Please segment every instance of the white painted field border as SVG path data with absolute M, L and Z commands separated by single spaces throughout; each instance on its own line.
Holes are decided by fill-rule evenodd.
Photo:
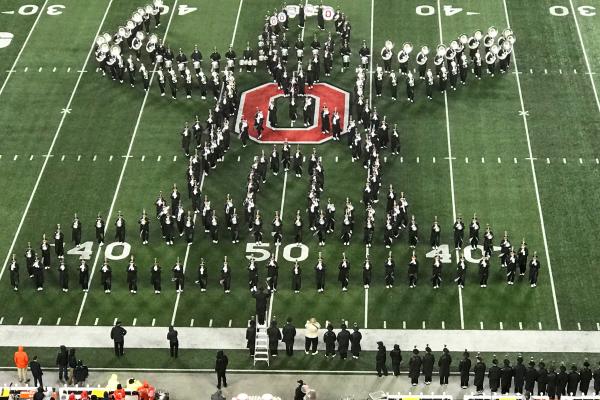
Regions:
M 573 16 L 582 50 L 583 52 L 585 62 L 587 67 L 588 73 L 592 87 L 595 100 L 599 113 L 600 111 L 600 103 L 595 83 L 593 75 L 594 74 L 591 69 L 586 49 L 583 40 L 582 34 L 579 25 L 576 12 L 573 4 L 573 0 L 569 0 L 571 9 L 571 13 Z
M 51 143 L 27 203 L 25 209 L 22 213 L 20 221 L 1 269 L 0 272 L 0 280 L 1 280 L 7 265 L 13 253 L 15 245 L 26 218 L 34 197 L 38 188 L 45 170 L 62 127 L 68 113 L 64 112 L 62 116 Z M 97 31 L 93 38 L 92 42 L 82 68 L 85 69 L 96 44 L 95 40 L 101 31 L 113 1 L 114 0 L 109 0 L 108 4 Z M 83 74 L 80 73 L 65 109 L 71 108 L 71 105 L 81 81 Z M 43 13 L 39 12 L 38 18 Z
M 44 13 L 40 11 L 31 27 L 29 32 L 14 61 L 11 68 L 7 71 L 7 75 L 0 89 L 0 96 L 2 95 L 7 84 L 11 76 L 15 71 L 16 65 L 20 59 L 23 52 L 28 43 L 31 36 L 41 17 Z M 45 10 L 48 2 L 48 0 L 45 0 L 43 6 L 42 4 L 41 10 Z
M 451 192 L 452 207 L 453 217 L 453 221 L 456 221 L 457 215 L 456 208 L 455 193 L 453 171 L 453 162 L 451 142 L 451 137 L 449 117 L 447 93 L 445 91 L 444 95 L 444 99 L 446 123 L 447 141 L 448 152 L 449 168 Z M 461 329 L 464 329 L 464 314 L 463 305 L 462 290 L 460 286 L 458 286 L 459 300 L 459 308 L 461 325 Z M 440 43 L 443 43 L 443 32 L 441 16 L 441 9 L 440 0 L 437 0 L 437 9 L 440 40 Z M 458 261 L 460 251 L 456 250 L 456 258 Z
M 123 179 L 126 168 L 130 159 L 131 152 L 141 121 L 150 90 L 147 90 L 145 94 L 130 141 L 127 152 L 127 156 L 124 161 L 119 177 L 115 190 L 109 211 L 107 215 L 107 221 L 111 220 L 112 215 Z M 85 292 L 80 306 L 75 324 L 79 325 L 81 317 L 87 298 L 89 292 Z M 90 276 L 90 287 L 93 278 L 96 266 L 100 257 L 101 251 L 97 251 L 94 260 Z M 173 11 L 170 16 L 164 34 L 163 40 L 166 41 L 173 17 L 176 13 Z M 156 65 L 152 72 L 149 83 L 151 89 L 156 70 Z M 173 6 L 173 10 L 175 10 L 179 0 L 175 0 Z M 105 229 L 105 233 L 110 225 L 111 224 L 106 224 Z
M 539 215 L 542 234 L 551 286 L 558 330 L 562 330 L 561 321 L 558 306 L 554 280 L 552 270 L 543 215 L 540 198 L 535 167 L 533 160 L 533 155 L 528 126 L 523 97 L 520 81 L 520 76 L 515 74 L 521 107 L 522 115 L 526 136 L 532 174 L 534 185 L 538 211 Z M 510 24 L 508 10 L 506 0 L 503 0 L 503 2 L 507 26 L 510 29 Z M 513 49 L 513 62 L 515 70 L 518 71 L 516 55 Z

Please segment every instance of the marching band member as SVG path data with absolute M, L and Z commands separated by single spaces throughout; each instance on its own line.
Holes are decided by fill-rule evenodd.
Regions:
M 429 48 L 426 46 L 422 46 L 421 50 L 418 52 L 416 57 L 416 61 L 418 65 L 419 75 L 419 79 L 424 80 L 425 78 L 426 73 L 427 69 L 427 63 L 428 59 L 427 55 L 429 54 Z
M 482 66 L 482 61 L 481 56 L 479 53 L 475 53 L 473 64 L 474 66 L 473 71 L 477 79 L 481 80 Z
M 87 264 L 83 258 L 81 258 L 79 268 L 79 282 L 81 286 L 83 292 L 87 292 L 89 288 L 89 269 Z
M 372 270 L 370 261 L 368 255 L 367 255 L 364 262 L 363 267 L 363 288 L 365 289 L 369 289 L 371 283 L 372 277 Z
M 418 272 L 418 261 L 414 252 L 414 250 L 410 260 L 408 264 L 408 272 L 409 288 L 414 288 L 416 287 Z
M 150 273 L 151 277 L 150 281 L 153 286 L 155 295 L 156 294 L 160 294 L 161 290 L 161 285 L 162 281 L 161 276 L 161 268 L 156 258 L 155 257 L 153 266 L 151 267 L 151 271 Z
M 433 289 L 439 289 L 440 286 L 442 281 L 442 262 L 441 262 L 439 254 L 435 254 L 432 266 L 432 283 Z
M 300 292 L 301 288 L 301 269 L 297 261 L 296 261 L 292 269 L 292 289 L 296 294 Z
M 174 282 L 176 291 L 178 293 L 183 293 L 184 289 L 184 283 L 185 279 L 183 266 L 181 264 L 178 256 L 175 264 L 172 269 L 172 281 Z M 158 292 L 159 294 L 160 292 L 160 288 Z
M 317 263 L 314 268 L 315 270 L 316 281 L 317 291 L 318 293 L 322 293 L 324 292 L 325 282 L 325 277 L 326 267 L 323 261 L 321 252 L 319 252 L 318 257 Z
M 461 254 L 460 258 L 457 265 L 457 277 L 456 275 L 455 281 L 460 288 L 464 289 L 465 282 L 466 276 L 466 271 L 467 267 L 466 262 L 463 255 Z
M 195 45 L 192 53 L 190 57 L 192 61 L 192 65 L 195 71 L 197 77 L 201 70 L 201 65 L 203 58 L 202 54 L 199 49 L 197 44 Z
M 495 71 L 495 65 L 497 57 L 494 53 L 492 48 L 490 48 L 490 50 L 486 52 L 485 58 L 485 62 L 486 60 L 488 74 L 492 77 L 494 77 Z
M 230 293 L 231 285 L 231 271 L 228 265 L 227 258 L 225 255 L 223 265 L 221 271 L 220 281 L 219 281 L 223 288 L 225 294 L 229 294 Z
M 14 291 L 18 291 L 20 279 L 19 274 L 19 265 L 17 261 L 16 260 L 16 254 L 13 254 L 12 257 L 11 261 L 9 265 L 10 276 L 11 286 L 12 286 Z M 61 262 L 63 262 L 62 260 L 61 258 Z
M 407 76 L 406 82 L 407 92 L 407 98 L 410 103 L 414 103 L 414 87 L 415 83 L 414 82 L 414 78 L 412 74 L 412 72 L 408 71 Z
M 531 260 L 529 264 L 530 271 L 529 274 L 530 286 L 531 288 L 535 288 L 537 286 L 537 282 L 540 268 L 541 268 L 540 262 L 537 255 L 537 252 L 534 252 Z
M 426 84 L 425 82 L 426 93 L 428 100 L 432 100 L 434 81 L 433 74 L 431 70 L 429 68 L 426 73 Z
M 103 285 L 105 295 L 111 293 L 112 283 L 112 271 L 107 259 L 106 257 L 101 268 L 101 281 Z
M 342 46 L 340 49 L 340 54 L 342 57 L 342 65 L 341 72 L 344 72 L 345 70 L 350 68 L 350 57 L 352 53 L 350 49 L 348 41 L 344 41 Z
M 134 261 L 134 256 L 131 256 L 127 268 L 127 281 L 130 293 L 132 294 L 136 294 L 137 292 L 137 267 Z
M 341 283 L 341 290 L 343 291 L 347 291 L 349 282 L 350 263 L 347 259 L 344 251 L 342 254 L 342 260 L 339 265 L 338 281 Z
M 150 223 L 149 218 L 147 217 L 145 209 L 144 208 L 142 215 L 139 220 L 138 223 L 139 223 L 140 237 L 144 245 L 148 244 Z
M 486 288 L 489 275 L 489 257 L 488 255 L 484 255 L 481 259 L 479 263 L 479 269 L 480 287 L 482 288 Z
M 145 92 L 147 92 L 149 88 L 149 76 L 148 72 L 145 67 L 143 63 L 141 63 L 140 66 L 139 72 L 142 74 L 144 89 Z
M 477 218 L 475 213 L 472 219 L 471 223 L 469 227 L 469 242 L 472 250 L 476 250 L 479 242 L 479 232 L 480 226 Z
M 200 286 L 200 290 L 201 292 L 205 292 L 207 288 L 208 277 L 207 274 L 207 268 L 205 265 L 204 260 L 205 259 L 201 258 L 200 263 L 197 270 L 198 278 L 198 279 L 194 282 Z
M 156 72 L 158 77 L 157 82 L 158 83 L 161 95 L 161 97 L 164 97 L 165 95 L 165 77 L 163 72 L 162 69 L 158 69 Z

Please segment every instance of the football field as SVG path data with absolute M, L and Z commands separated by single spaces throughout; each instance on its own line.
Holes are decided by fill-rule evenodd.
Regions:
M 352 93 L 362 40 L 372 49 L 373 63 L 382 65 L 380 50 L 389 39 L 398 51 L 406 41 L 414 45 L 409 68 L 415 68 L 414 55 L 425 44 L 431 49 L 477 30 L 512 28 L 517 38 L 509 72 L 478 80 L 470 73 L 466 84 L 444 94 L 435 89 L 432 101 L 427 101 L 423 81 L 416 80 L 414 104 L 407 102 L 404 78 L 399 78 L 397 102 L 390 99 L 388 79 L 384 79 L 383 96 L 371 98 L 380 116 L 399 127 L 401 147 L 399 156 L 383 150 L 383 180 L 376 211 L 374 244 L 367 249 L 363 242 L 364 208 L 361 203 L 366 173 L 361 161 L 353 162 L 345 139 L 300 147 L 307 160 L 313 149 L 324 158 L 325 186 L 322 199 L 336 204 L 336 228 L 322 248 L 307 227 L 304 232 L 304 247 L 295 247 L 293 221 L 298 209 L 305 221 L 309 176 L 296 177 L 292 171 L 270 175 L 258 194 L 257 207 L 263 216 L 265 239 L 260 247 L 242 222 L 240 243 L 233 244 L 222 222 L 219 243 L 214 245 L 197 220 L 195 241 L 189 248 L 179 236 L 172 247 L 163 243 L 153 204 L 160 190 L 167 196 L 175 182 L 180 189 L 186 210 L 192 207 L 186 191 L 186 161 L 179 136 L 186 121 L 205 121 L 214 99 L 201 100 L 197 85 L 190 100 L 180 86 L 177 100 L 161 96 L 154 74 L 149 91 L 116 82 L 98 72 L 94 51 L 95 37 L 104 32 L 114 33 L 136 8 L 146 5 L 128 0 L 3 0 L 0 4 L 0 173 L 2 183 L 0 245 L 0 323 L 14 325 L 111 325 L 118 317 L 125 325 L 158 326 L 244 327 L 254 312 L 254 301 L 248 289 L 247 256 L 275 255 L 280 266 L 278 291 L 271 298 L 269 314 L 280 320 L 291 317 L 299 324 L 311 315 L 322 321 L 358 323 L 363 328 L 411 329 L 600 330 L 600 310 L 596 298 L 600 292 L 599 249 L 600 225 L 594 220 L 600 195 L 600 103 L 598 96 L 600 57 L 600 0 L 347 0 L 324 4 L 340 9 L 352 24 L 352 68 L 344 72 L 336 49 L 333 73 L 322 81 Z M 254 49 L 266 15 L 283 7 L 281 0 L 164 0 L 169 9 L 156 33 L 176 52 L 180 47 L 189 57 L 196 43 L 203 54 L 205 71 L 214 45 L 223 55 L 231 44 L 240 57 L 248 41 Z M 479 288 L 478 265 L 470 261 L 464 290 L 455 285 L 456 263 L 452 231 L 454 219 L 461 214 L 467 224 L 475 212 L 483 228 L 490 223 L 498 246 L 505 230 L 516 248 L 524 238 L 531 254 L 536 250 L 542 265 L 537 288 L 531 288 L 525 275 L 509 286 L 495 253 L 487 288 Z M 202 190 L 223 222 L 225 198 L 229 194 L 240 211 L 245 197 L 247 179 L 254 157 L 271 151 L 273 145 L 250 142 L 246 148 L 235 135 L 223 161 L 202 180 Z M 387 185 L 404 192 L 419 226 L 419 283 L 409 290 L 406 269 L 412 252 L 404 231 L 390 249 L 396 264 L 396 285 L 386 290 L 383 265 L 390 251 L 383 246 Z M 55 253 L 41 293 L 26 274 L 24 254 L 28 241 L 38 252 L 43 233 L 52 238 L 57 223 L 63 227 L 67 250 L 73 249 L 70 226 L 75 212 L 83 222 L 84 248 L 65 255 L 70 271 L 70 291 L 60 291 Z M 430 283 L 432 258 L 428 235 L 435 216 L 442 226 L 442 249 L 447 252 L 441 289 L 433 290 Z M 310 17 L 303 32 L 291 18 L 288 36 L 290 43 L 303 34 L 307 48 L 316 33 L 323 44 L 334 25 L 328 20 L 325 31 L 317 31 L 316 17 Z M 356 227 L 350 246 L 341 245 L 341 223 L 346 197 L 356 206 Z M 256 73 L 235 72 L 239 93 L 271 81 L 263 63 Z M 127 289 L 126 268 L 129 255 L 134 255 L 139 269 L 139 292 L 133 296 Z M 78 285 L 77 264 L 83 250 L 91 271 L 90 290 L 83 294 Z M 186 290 L 178 295 L 171 282 L 171 268 L 178 257 L 185 266 Z M 342 251 L 351 262 L 349 291 L 343 293 L 337 278 Z M 163 293 L 155 295 L 150 282 L 150 269 L 156 257 L 163 267 Z M 325 292 L 317 295 L 314 268 L 320 251 L 327 267 Z M 141 244 L 137 223 L 143 208 L 151 215 L 150 244 Z M 100 268 L 106 256 L 113 270 L 113 293 L 105 294 L 100 281 Z M 226 255 L 232 270 L 232 292 L 226 295 L 219 284 L 219 272 Z M 120 211 L 127 222 L 127 245 L 114 244 L 115 218 Z M 269 232 L 275 211 L 283 215 L 283 243 L 276 247 Z M 8 264 L 14 252 L 21 267 L 20 291 L 11 288 Z M 106 246 L 97 247 L 93 224 L 99 212 L 107 223 Z M 291 288 L 291 268 L 298 257 L 303 271 L 302 291 L 296 295 Z M 208 290 L 202 293 L 194 283 L 201 257 L 208 267 Z M 362 286 L 362 265 L 367 252 L 373 264 L 373 282 L 367 291 Z M 258 261 L 260 282 L 266 281 L 266 261 Z M 468 258 L 475 262 L 481 254 L 475 250 Z

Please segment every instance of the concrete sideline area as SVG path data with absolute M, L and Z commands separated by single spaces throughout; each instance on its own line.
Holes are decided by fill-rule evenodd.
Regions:
M 377 341 L 382 341 L 389 347 L 396 342 L 403 349 L 411 348 L 415 345 L 423 346 L 428 343 L 434 351 L 441 351 L 444 345 L 454 350 L 467 348 L 472 351 L 489 352 L 600 353 L 600 331 L 550 331 L 504 330 L 417 330 L 363 329 L 362 349 L 366 351 L 377 351 Z M 62 326 L 0 325 L 0 342 L 5 346 L 27 345 L 29 347 L 57 347 L 64 343 L 67 337 L 69 346 L 79 348 L 104 348 L 114 346 L 110 337 L 111 326 Z M 179 334 L 180 349 L 246 349 L 245 328 L 203 328 L 177 327 Z M 129 348 L 168 348 L 166 337 L 167 327 L 133 327 L 125 326 L 128 332 L 125 338 L 125 346 Z M 298 329 L 296 340 L 296 348 L 304 348 L 304 329 Z M 320 339 L 319 348 L 324 348 Z M 324 330 L 319 333 L 321 339 Z
M 471 386 L 465 390 L 460 389 L 460 378 L 452 375 L 447 386 L 441 386 L 436 375 L 431 385 L 424 385 L 422 376 L 418 386 L 412 387 L 406 373 L 398 377 L 390 376 L 378 378 L 375 373 L 361 376 L 340 374 L 304 374 L 300 373 L 278 374 L 274 380 L 272 374 L 262 374 L 234 373 L 227 373 L 228 387 L 222 390 L 227 400 L 240 393 L 246 393 L 250 395 L 261 395 L 268 392 L 285 400 L 292 399 L 297 380 L 301 379 L 317 392 L 319 400 L 328 400 L 349 399 L 356 400 L 369 398 L 369 393 L 381 391 L 397 394 L 446 394 L 462 400 L 462 396 L 473 394 L 475 387 Z M 216 390 L 216 377 L 214 372 L 162 373 L 118 370 L 114 371 L 122 384 L 132 377 L 141 381 L 146 380 L 154 386 L 169 392 L 171 400 L 208 399 Z M 106 385 L 113 371 L 98 372 L 91 370 L 89 381 L 89 386 Z M 0 385 L 16 381 L 17 375 L 16 371 L 0 371 Z M 58 385 L 57 372 L 48 370 L 44 374 L 44 385 Z

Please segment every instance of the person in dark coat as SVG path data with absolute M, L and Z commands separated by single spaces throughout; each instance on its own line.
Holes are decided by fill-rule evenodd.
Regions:
M 425 384 L 429 385 L 431 384 L 434 365 L 435 363 L 435 358 L 432 353 L 431 348 L 427 345 L 425 349 L 426 352 L 422 360 L 422 372 L 425 377 Z
M 488 378 L 490 390 L 493 393 L 497 393 L 500 385 L 500 381 L 501 371 L 498 365 L 498 361 L 495 355 L 492 361 L 492 365 L 488 372 Z
M 517 358 L 517 363 L 514 369 L 514 378 L 515 392 L 519 394 L 524 394 L 523 390 L 526 371 L 526 368 L 523 363 L 523 359 L 520 354 Z
M 295 390 L 294 396 L 294 400 L 304 400 L 305 394 L 304 392 L 303 394 L 302 388 L 304 385 L 304 384 L 303 380 L 299 380 L 297 381 L 298 385 Z
M 476 358 L 476 363 L 474 367 L 474 384 L 476 388 L 477 393 L 483 393 L 484 381 L 486 369 L 486 365 L 483 360 L 481 356 L 478 355 Z
M 336 353 L 335 350 L 335 345 L 337 338 L 336 334 L 333 331 L 333 325 L 329 324 L 326 331 L 323 336 L 323 340 L 325 344 L 326 349 L 325 352 L 325 356 L 328 358 L 334 358 Z
M 547 394 L 550 399 L 554 399 L 556 397 L 557 389 L 557 374 L 555 371 L 555 367 L 551 364 L 547 377 Z
M 580 372 L 580 389 L 579 389 L 584 396 L 588 395 L 589 387 L 592 377 L 592 371 L 591 371 L 589 362 L 586 358 L 584 361 L 582 370 Z
M 286 324 L 282 329 L 282 340 L 285 344 L 286 349 L 286 353 L 289 357 L 293 355 L 294 342 L 296 334 L 296 329 L 292 323 L 292 318 L 288 318 Z
M 68 365 L 70 370 L 69 377 L 68 381 L 69 385 L 73 384 L 74 378 L 74 372 L 77 365 L 76 349 L 74 348 L 70 348 L 68 352 Z
M 542 359 L 539 363 L 538 366 L 538 376 L 537 380 L 538 388 L 538 396 L 545 396 L 547 393 L 547 380 L 548 372 Z
M 450 372 L 450 366 L 452 362 L 452 358 L 447 347 L 445 345 L 442 354 L 438 362 L 439 373 L 440 379 L 440 385 L 447 385 Z
M 56 360 L 56 364 L 58 368 L 59 372 L 59 381 L 64 382 L 68 380 L 68 370 L 69 360 L 68 351 L 65 345 L 61 345 L 58 352 Z
M 282 338 L 282 334 L 277 325 L 277 321 L 273 320 L 270 325 L 267 329 L 267 333 L 269 345 L 269 352 L 272 357 L 278 357 L 278 346 L 279 342 Z
M 402 359 L 401 351 L 399 345 L 395 344 L 393 349 L 390 353 L 390 357 L 392 362 L 392 367 L 394 376 L 398 377 L 400 374 L 400 366 Z
M 44 391 L 44 389 L 41 385 L 39 388 L 38 386 L 37 392 L 34 394 L 33 399 L 34 400 L 44 400 L 46 397 Z
M 128 333 L 121 325 L 121 321 L 117 321 L 115 325 L 111 330 L 110 337 L 114 341 L 114 345 L 115 355 L 119 357 L 124 355 L 124 336 Z
M 37 387 L 43 387 L 43 378 L 42 380 L 43 372 L 40 364 L 38 361 L 37 356 L 34 356 L 32 360 L 31 360 L 29 364 L 30 370 L 34 379 L 34 386 Z
M 385 346 L 384 346 L 383 342 L 379 341 L 377 342 L 378 348 L 376 355 L 376 369 L 378 377 L 380 377 L 383 375 L 387 376 L 388 372 L 386 364 L 386 359 L 387 355 Z
M 561 364 L 559 372 L 557 375 L 557 379 L 556 394 L 559 399 L 562 395 L 566 395 L 566 389 L 568 382 L 568 375 L 566 371 L 566 366 Z
M 172 325 L 168 327 L 167 340 L 169 341 L 170 351 L 170 356 L 174 358 L 178 358 L 178 349 L 179 345 L 178 338 L 178 334 L 177 329 L 176 331 Z
M 341 331 L 337 335 L 338 351 L 342 360 L 345 360 L 347 357 L 351 334 L 347 329 L 346 323 L 341 323 Z
M 504 359 L 503 363 L 504 365 L 501 370 L 501 394 L 505 394 L 509 393 L 512 384 L 512 380 L 514 373 L 513 369 L 510 365 L 510 361 L 508 359 Z
M 355 322 L 353 329 L 353 331 L 350 336 L 351 351 L 353 359 L 358 359 L 360 355 L 361 349 L 361 344 L 362 336 L 356 323 Z M 600 378 L 600 373 L 599 376 Z
M 596 395 L 600 394 L 600 360 L 598 363 L 598 367 L 593 371 L 594 385 L 594 394 Z
M 260 287 L 258 291 L 252 294 L 256 301 L 256 309 L 257 321 L 259 325 L 264 325 L 265 321 L 266 312 L 268 303 L 269 302 L 270 292 L 266 291 L 264 288 Z
M 246 346 L 249 351 L 249 355 L 253 358 L 255 350 L 256 334 L 256 322 L 253 318 L 250 322 L 248 327 L 246 331 L 246 336 L 247 346 Z
M 228 363 L 228 358 L 221 349 L 216 354 L 215 371 L 217 374 L 218 383 L 216 388 L 221 389 L 221 383 L 224 387 L 228 387 L 227 386 L 226 372 Z
M 75 385 L 82 384 L 85 382 L 89 375 L 88 367 L 87 366 L 83 364 L 82 360 L 78 360 L 77 365 L 74 371 L 74 381 Z
M 532 359 L 530 361 L 525 374 L 525 392 L 528 397 L 534 393 L 535 384 L 539 376 L 538 371 L 535 367 L 535 363 Z
M 568 375 L 567 387 L 567 391 L 566 394 L 570 396 L 573 396 L 577 394 L 577 390 L 580 380 L 580 376 L 577 370 L 577 367 L 574 363 L 571 367 L 571 370 Z
M 418 384 L 418 380 L 420 376 L 421 368 L 422 364 L 422 360 L 419 354 L 419 350 L 415 347 L 412 352 L 412 356 L 409 360 L 409 377 L 411 381 L 412 386 L 416 386 Z
M 471 361 L 469 357 L 469 353 L 466 349 L 463 353 L 463 359 L 459 363 L 459 368 L 461 383 L 461 388 L 464 389 L 468 388 L 469 384 L 469 376 L 471 368 Z

